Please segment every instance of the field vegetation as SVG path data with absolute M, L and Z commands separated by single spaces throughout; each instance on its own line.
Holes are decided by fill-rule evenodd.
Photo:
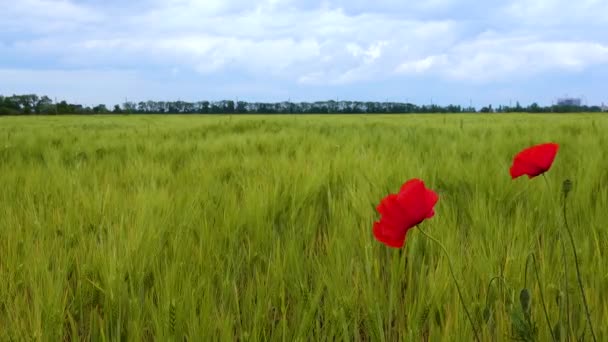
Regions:
M 415 229 L 409 232 L 403 249 L 390 249 L 373 239 L 372 224 L 379 217 L 375 207 L 386 194 L 396 192 L 406 179 L 419 177 L 440 196 L 435 216 L 423 223 L 424 230 L 440 240 L 450 253 L 465 300 L 483 340 L 511 340 L 590 339 L 570 245 L 563 251 L 562 181 L 572 180 L 567 216 L 577 244 L 580 267 L 596 336 L 608 339 L 608 117 L 602 115 L 450 114 L 446 115 L 158 116 L 64 116 L 0 117 L 0 341 L 61 340 L 195 341 L 212 340 L 388 340 L 471 341 L 474 337 L 441 250 Z M 514 154 L 526 146 L 551 141 L 561 144 L 559 154 L 545 178 L 510 180 L 509 169 Z M 531 300 L 529 320 L 520 302 L 520 290 L 528 288 Z

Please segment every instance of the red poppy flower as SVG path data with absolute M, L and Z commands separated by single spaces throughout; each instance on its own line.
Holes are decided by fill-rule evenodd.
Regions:
M 390 194 L 382 200 L 377 207 L 377 211 L 381 214 L 380 220 L 374 223 L 373 229 L 373 233 L 376 239 L 390 247 L 401 248 L 405 241 L 406 235 L 408 230 L 414 227 L 426 219 L 434 216 L 434 207 L 438 200 L 438 195 L 430 189 L 427 189 L 422 181 L 418 179 L 411 179 L 402 186 L 398 194 Z
M 555 143 L 546 143 L 544 144 L 536 145 L 523 150 L 516 155 L 510 170 L 511 177 L 514 179 L 523 175 L 527 175 L 529 179 L 542 174 L 550 169 L 559 148 L 559 145 Z

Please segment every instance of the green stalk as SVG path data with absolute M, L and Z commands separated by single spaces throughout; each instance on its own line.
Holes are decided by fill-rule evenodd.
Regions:
M 570 306 L 568 288 L 569 290 L 568 276 L 568 272 L 566 256 L 566 249 L 565 244 L 562 238 L 560 236 L 560 240 L 562 248 L 563 256 L 563 260 L 565 272 L 564 278 L 566 291 L 565 290 L 566 307 L 567 329 L 567 339 L 569 342 L 570 338 L 571 329 L 570 314 Z
M 543 309 L 546 321 L 553 341 L 557 341 L 557 340 L 554 334 L 548 314 L 548 312 L 545 303 L 542 284 L 541 281 L 537 265 L 536 258 L 534 253 L 531 253 L 528 258 L 526 262 L 526 268 L 527 270 L 528 261 L 530 256 L 532 257 L 535 274 L 536 276 L 540 294 L 541 302 Z
M 441 242 L 435 238 L 426 233 L 419 225 L 418 227 L 421 233 L 426 237 L 437 244 L 441 249 L 445 255 L 448 260 L 449 269 L 452 277 L 454 281 L 460 300 L 464 308 L 464 310 L 468 319 L 469 320 L 475 335 L 476 341 L 481 342 L 481 340 L 476 328 L 473 320 L 469 312 L 461 290 L 455 275 L 451 259 L 447 250 Z
M 575 260 L 575 265 L 577 276 L 578 283 L 580 290 L 585 310 L 587 320 L 591 333 L 594 342 L 598 341 L 597 340 L 591 319 L 591 317 L 587 302 L 579 266 L 578 256 L 573 236 L 567 220 L 567 207 L 566 194 L 564 197 L 563 214 L 565 225 L 566 230 L 568 234 L 571 244 Z
M 575 260 L 575 266 L 577 277 L 577 279 L 583 302 L 585 310 L 587 320 L 591 333 L 594 342 L 597 342 L 597 338 L 596 338 L 586 297 L 583 284 L 582 283 L 582 276 L 581 278 L 579 263 L 574 238 L 568 223 L 567 216 L 567 197 L 570 190 L 571 190 L 572 184 L 568 179 L 564 183 L 563 189 L 564 199 L 562 209 L 563 207 L 563 216 L 565 228 L 568 234 Z M 550 191 L 550 185 L 547 179 L 543 173 L 543 180 L 544 178 L 547 185 Z M 565 263 L 564 261 L 564 265 L 566 268 Z
M 565 245 L 562 238 L 560 233 L 559 237 L 560 243 L 562 247 L 564 272 L 566 307 L 567 329 L 567 340 L 569 340 L 571 331 L 570 312 L 570 306 L 568 288 L 569 290 L 568 275 L 568 271 L 566 255 L 566 250 Z M 551 187 L 544 173 L 542 175 L 549 192 L 551 192 Z
M 507 287 L 506 286 L 506 282 L 503 276 L 496 276 L 491 279 L 488 285 L 487 293 L 486 298 L 486 305 L 484 306 L 488 307 L 489 305 L 489 293 L 491 289 L 491 286 L 495 280 L 500 280 L 503 282 L 503 286 Z M 504 293 L 504 289 L 503 287 L 503 291 Z

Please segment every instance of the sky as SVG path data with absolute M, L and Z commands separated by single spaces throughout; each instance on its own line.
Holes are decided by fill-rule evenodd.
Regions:
M 125 101 L 178 100 L 312 101 L 332 99 L 470 105 L 479 106 L 536 102 L 546 106 L 562 96 L 581 97 L 589 106 L 608 101 L 608 0 L 505 0 L 501 1 L 445 0 L 412 1 L 408 0 L 132 0 L 0 0 L 0 95 L 36 93 L 87 105 L 121 103 Z

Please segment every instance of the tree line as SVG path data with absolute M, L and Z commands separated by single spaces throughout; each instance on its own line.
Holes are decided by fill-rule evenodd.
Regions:
M 501 106 L 494 108 L 490 105 L 477 109 L 471 106 L 465 107 L 458 105 L 439 106 L 435 104 L 429 105 L 416 105 L 411 103 L 393 102 L 336 101 L 298 102 L 277 102 L 273 103 L 234 101 L 230 100 L 189 102 L 183 101 L 158 101 L 126 102 L 120 105 L 116 105 L 111 109 L 102 104 L 92 107 L 69 103 L 62 101 L 56 103 L 47 96 L 40 96 L 33 94 L 24 95 L 0 96 L 0 115 L 48 115 L 71 114 L 351 114 L 412 113 L 503 113 L 512 112 L 545 113 L 580 112 L 601 112 L 602 108 L 598 106 L 565 106 L 561 105 L 541 106 L 536 103 L 526 106 L 522 106 L 518 103 L 514 106 Z

